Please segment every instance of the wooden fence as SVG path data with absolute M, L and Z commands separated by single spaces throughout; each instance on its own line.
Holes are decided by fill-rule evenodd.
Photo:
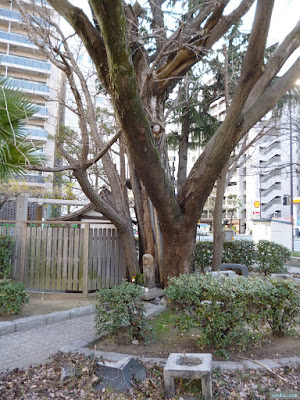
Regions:
M 95 223 L 69 222 L 60 223 L 42 224 L 36 220 L 34 226 L 32 221 L 20 222 L 13 224 L 5 224 L 0 220 L 0 234 L 15 236 L 15 247 L 12 261 L 14 278 L 23 281 L 27 289 L 42 291 L 71 292 L 81 292 L 85 296 L 89 293 L 101 288 L 108 288 L 120 283 L 126 275 L 120 241 L 116 229 L 110 229 L 94 228 Z

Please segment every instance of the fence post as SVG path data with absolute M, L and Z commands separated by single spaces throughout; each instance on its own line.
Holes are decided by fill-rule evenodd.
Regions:
M 82 279 L 82 285 L 83 295 L 84 297 L 88 297 L 88 279 L 89 259 L 89 239 L 90 223 L 85 223 L 84 231 L 83 236 L 82 257 L 82 264 L 83 268 Z
M 27 226 L 26 222 L 17 222 L 15 225 L 16 236 L 15 251 L 16 256 L 14 261 L 13 276 L 15 279 L 23 281 L 24 277 L 25 262 L 26 240 L 26 236 Z M 27 221 L 28 209 L 28 194 L 24 194 L 17 197 L 16 210 L 16 221 Z
M 20 268 L 19 277 L 20 281 L 24 282 L 24 277 L 26 258 L 26 250 L 27 230 L 27 222 L 23 222 L 22 224 L 21 233 L 21 241 L 20 260 Z

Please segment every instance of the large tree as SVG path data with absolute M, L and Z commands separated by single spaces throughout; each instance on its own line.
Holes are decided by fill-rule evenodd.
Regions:
M 300 22 L 277 48 L 268 62 L 264 64 L 265 48 L 274 4 L 274 0 L 258 0 L 248 46 L 243 62 L 241 74 L 226 117 L 196 162 L 176 197 L 166 168 L 164 108 L 166 100 L 180 79 L 197 63 L 201 61 L 212 47 L 250 8 L 255 0 L 241 0 L 238 6 L 226 16 L 223 12 L 230 0 L 197 1 L 192 13 L 185 13 L 171 34 L 168 30 L 163 9 L 165 0 L 149 0 L 151 26 L 145 25 L 141 27 L 151 30 L 149 41 L 144 44 L 141 35 L 140 25 L 147 16 L 138 2 L 131 6 L 120 0 L 90 0 L 94 17 L 92 22 L 81 9 L 72 5 L 68 0 L 47 0 L 69 23 L 83 42 L 90 57 L 95 65 L 99 78 L 112 101 L 113 108 L 128 149 L 130 160 L 138 177 L 157 212 L 163 239 L 164 255 L 163 275 L 165 284 L 168 277 L 192 271 L 196 226 L 206 200 L 232 151 L 243 137 L 276 103 L 293 85 L 296 78 L 300 76 L 300 58 L 295 62 L 283 76 L 275 81 L 272 80 L 285 62 L 300 45 Z

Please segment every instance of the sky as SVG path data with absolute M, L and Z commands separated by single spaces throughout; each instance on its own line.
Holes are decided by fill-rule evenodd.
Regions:
M 282 41 L 284 38 L 298 22 L 300 14 L 300 0 L 275 0 L 275 2 L 268 40 L 268 46 Z M 255 3 L 249 13 L 244 17 L 243 28 L 246 31 L 250 31 L 254 16 L 255 10 Z M 84 9 L 87 14 L 90 15 L 90 11 L 87 0 L 70 0 L 72 4 L 73 4 Z M 231 0 L 229 4 L 226 8 L 226 13 L 229 13 L 233 9 L 240 4 L 241 0 Z M 296 58 L 300 56 L 300 50 L 298 50 L 286 65 L 281 72 L 282 73 L 294 62 Z M 139 0 L 140 4 L 148 3 L 148 0 Z M 127 3 L 134 3 L 136 0 L 126 0 Z

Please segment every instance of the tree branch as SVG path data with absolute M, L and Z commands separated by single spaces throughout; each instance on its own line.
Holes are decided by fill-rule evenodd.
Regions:
M 296 25 L 294 29 L 288 34 L 284 40 L 278 47 L 272 55 L 270 59 L 267 63 L 263 74 L 256 84 L 251 92 L 249 97 L 247 100 L 245 107 L 246 108 L 250 107 L 269 85 L 274 77 L 280 70 L 283 65 L 289 57 L 300 45 L 300 20 Z
M 94 164 L 102 158 L 110 148 L 118 139 L 121 135 L 122 131 L 121 130 L 121 128 L 116 134 L 107 144 L 101 151 L 101 152 L 92 159 L 84 163 L 82 167 L 84 168 L 82 169 L 86 169 L 88 168 Z
M 90 56 L 94 63 L 100 78 L 106 90 L 108 90 L 109 84 L 109 78 L 107 60 L 106 52 L 103 40 L 96 28 L 91 23 L 83 11 L 79 8 L 74 6 L 67 0 L 49 0 L 48 3 L 62 16 L 63 16 L 76 32 L 83 42 Z

